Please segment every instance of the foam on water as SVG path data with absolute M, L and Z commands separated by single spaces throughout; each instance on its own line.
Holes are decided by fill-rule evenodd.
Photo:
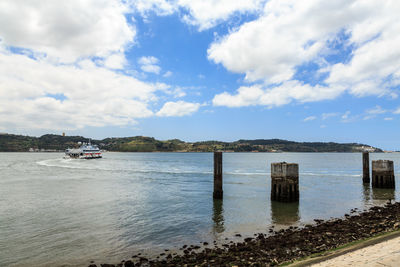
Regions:
M 115 164 L 115 162 L 109 161 L 105 159 L 86 160 L 84 159 L 72 159 L 58 158 L 56 159 L 50 159 L 38 161 L 35 163 L 41 166 L 73 169 L 77 169 L 99 171 L 130 171 L 138 173 L 144 173 L 177 174 L 201 174 L 205 175 L 212 174 L 212 171 L 191 171 L 186 168 L 182 168 L 180 169 L 176 167 L 161 171 L 156 165 L 150 166 L 146 166 L 136 165 L 132 166 L 128 165 L 122 166 L 119 164 Z M 92 164 L 94 160 L 97 163 L 102 162 L 99 164 Z M 111 164 L 112 167 L 110 167 L 110 162 Z

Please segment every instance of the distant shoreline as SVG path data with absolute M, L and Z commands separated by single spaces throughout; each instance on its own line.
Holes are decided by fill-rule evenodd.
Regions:
M 213 151 L 209 152 L 205 151 L 101 151 L 104 153 L 213 153 Z M 242 151 L 238 152 L 226 151 L 220 151 L 218 152 L 229 153 L 244 153 L 248 154 L 257 153 L 280 154 L 285 153 L 362 153 L 360 152 L 349 152 L 333 151 L 329 151 L 307 152 L 292 151 L 276 152 L 252 152 Z M 39 151 L 35 152 L 25 151 L 0 151 L 0 153 L 28 153 L 32 154 L 45 153 L 63 153 L 66 151 L 61 150 L 59 151 Z M 377 152 L 369 152 L 372 153 L 385 153 L 389 154 L 394 153 L 400 153 L 400 151 L 389 151 L 391 152 L 383 151 L 379 151 Z
M 208 152 L 223 151 L 227 153 L 232 152 L 250 152 L 254 153 L 261 152 L 277 153 L 282 152 L 358 152 L 366 151 L 371 152 L 383 152 L 382 149 L 365 144 L 353 143 L 317 142 L 298 142 L 279 139 L 263 139 L 247 140 L 241 139 L 233 142 L 215 141 L 184 142 L 178 139 L 174 139 L 162 141 L 151 137 L 139 136 L 115 138 L 107 138 L 100 140 L 91 139 L 80 136 L 68 136 L 48 134 L 40 137 L 6 134 L 0 134 L 0 151 L 5 152 L 23 152 L 27 151 L 38 152 L 56 152 L 77 146 L 78 142 L 90 142 L 96 145 L 102 150 L 108 151 L 125 152 Z

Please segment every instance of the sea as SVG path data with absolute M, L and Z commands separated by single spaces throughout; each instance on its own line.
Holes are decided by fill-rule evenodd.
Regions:
M 252 236 L 256 233 L 267 233 L 272 226 L 276 229 L 313 224 L 315 219 L 327 219 L 343 217 L 355 208 L 358 213 L 375 205 L 383 205 L 389 200 L 399 200 L 399 189 L 374 189 L 362 184 L 362 153 L 223 153 L 223 200 L 213 200 L 213 153 L 125 153 L 107 152 L 102 159 L 90 160 L 64 159 L 62 153 L 0 153 L 0 266 L 88 266 L 91 260 L 97 263 L 117 263 L 139 253 L 143 256 L 155 256 L 164 251 L 177 252 L 184 245 L 199 245 L 203 242 L 222 244 Z M 282 161 L 299 163 L 299 178 L 300 200 L 295 203 L 280 203 L 270 201 L 271 180 L 270 175 L 270 163 Z M 370 153 L 370 160 L 383 159 L 393 160 L 397 179 L 396 188 L 399 188 L 400 166 L 400 153 Z

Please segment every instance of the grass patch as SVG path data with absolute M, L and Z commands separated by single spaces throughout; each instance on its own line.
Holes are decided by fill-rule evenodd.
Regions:
M 363 239 L 353 241 L 328 250 L 312 254 L 308 256 L 306 256 L 302 258 L 287 262 L 285 262 L 277 266 L 289 266 L 293 264 L 299 264 L 302 262 L 316 258 L 323 256 L 329 256 L 334 253 L 355 246 L 359 245 L 371 240 L 377 239 L 388 236 L 395 235 L 396 233 L 400 233 L 400 230 L 395 230 L 393 231 L 380 233 L 371 237 L 370 237 Z M 373 246 L 374 243 L 369 244 Z M 355 248 L 355 250 L 357 249 L 359 248 Z

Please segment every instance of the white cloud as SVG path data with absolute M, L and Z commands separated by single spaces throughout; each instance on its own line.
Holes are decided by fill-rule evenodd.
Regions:
M 158 111 L 156 115 L 162 117 L 169 117 L 173 116 L 178 117 L 189 115 L 190 115 L 197 111 L 201 105 L 198 103 L 191 103 L 183 101 L 179 101 L 177 102 L 169 102 L 165 103 L 163 107 Z
M 125 54 L 120 53 L 118 54 L 113 54 L 107 57 L 103 62 L 104 66 L 113 69 L 123 69 L 124 67 L 127 63 L 127 61 L 124 55 Z
M 264 92 L 260 87 L 256 85 L 257 86 L 245 87 L 241 87 L 237 90 L 237 94 L 235 95 L 230 95 L 230 94 L 226 92 L 216 95 L 213 100 L 213 104 L 216 106 L 240 107 L 244 106 L 248 106 L 257 104 L 261 97 L 264 93 Z
M 155 94 L 158 90 L 165 90 L 168 86 L 164 84 L 149 84 L 102 67 L 96 66 L 93 62 L 88 60 L 80 62 L 79 66 L 69 65 L 54 65 L 46 61 L 35 60 L 24 55 L 18 55 L 10 53 L 0 53 L 0 107 L 0 125 L 9 129 L 30 129 L 34 128 L 47 129 L 74 129 L 89 126 L 124 125 L 135 123 L 135 119 L 148 117 L 154 115 L 148 104 L 158 100 Z
M 141 68 L 141 70 L 145 72 L 159 74 L 161 70 L 161 68 L 157 65 L 142 65 Z
M 400 107 L 399 107 L 392 113 L 395 114 L 400 114 Z
M 357 115 L 351 115 L 351 112 L 350 111 L 346 111 L 341 117 L 341 122 L 346 123 L 350 123 L 355 121 L 360 117 Z
M 391 121 L 394 119 L 391 117 L 385 117 L 384 120 L 387 121 Z
M 363 117 L 363 120 L 367 120 L 372 119 L 376 117 L 376 115 L 367 115 Z
M 159 62 L 159 61 L 156 57 L 150 56 L 146 57 L 144 56 L 140 58 L 139 57 L 138 63 L 142 65 L 151 65 L 158 64 Z
M 320 116 L 322 116 L 322 120 L 325 120 L 329 118 L 338 116 L 340 114 L 338 113 L 324 113 Z
M 136 34 L 135 28 L 127 23 L 125 15 L 129 10 L 123 2 L 116 0 L 91 0 L 83 1 L 77 0 L 59 1 L 47 0 L 35 1 L 13 0 L 2 0 L 0 4 L 0 38 L 5 45 L 29 49 L 37 53 L 45 54 L 49 60 L 57 62 L 70 63 L 80 59 L 94 56 L 104 58 L 116 53 L 123 53 L 126 47 L 133 42 Z
M 176 87 L 172 90 L 167 91 L 168 94 L 172 95 L 176 98 L 180 98 L 186 96 L 185 88 L 181 87 Z
M 144 16 L 146 17 L 147 13 L 150 12 L 155 12 L 156 14 L 161 16 L 166 15 L 170 15 L 175 12 L 178 11 L 178 6 L 176 2 L 177 1 L 159 0 L 132 0 L 134 1 L 130 1 L 130 4 L 138 11 Z
M 367 120 L 372 119 L 376 117 L 381 114 L 388 112 L 388 111 L 383 109 L 378 105 L 374 106 L 376 107 L 366 110 L 365 113 L 368 114 L 364 116 L 363 120 Z
M 173 75 L 174 74 L 170 71 L 168 71 L 164 73 L 163 76 L 163 77 L 167 78 Z
M 303 120 L 304 122 L 316 120 L 318 118 L 315 116 L 310 116 L 308 117 L 307 117 Z
M 265 0 L 237 0 L 233 1 L 229 0 L 220 0 L 218 1 L 212 0 L 137 0 L 135 1 L 130 1 L 131 5 L 145 17 L 147 17 L 147 13 L 152 12 L 156 13 L 158 15 L 168 15 L 180 11 L 182 15 L 182 20 L 188 24 L 196 26 L 200 31 L 208 29 L 215 26 L 220 23 L 227 20 L 236 14 L 251 13 L 255 13 L 260 11 Z
M 264 80 L 270 83 L 278 83 L 286 81 L 292 78 L 296 66 L 315 58 L 322 49 L 326 41 L 333 36 L 335 32 L 347 23 L 348 19 L 342 17 L 341 13 L 332 13 L 331 10 L 340 10 L 347 1 L 343 0 L 331 2 L 313 0 L 307 1 L 300 1 L 296 0 L 286 1 L 273 0 L 266 3 L 264 15 L 258 19 L 242 25 L 238 30 L 233 32 L 211 45 L 208 51 L 209 59 L 217 63 L 221 63 L 229 70 L 239 73 L 245 73 L 248 81 Z
M 310 0 L 305 1 L 293 0 L 282 1 L 272 0 L 265 5 L 264 14 L 257 19 L 242 25 L 225 36 L 217 39 L 208 49 L 208 59 L 222 65 L 228 70 L 237 73 L 245 74 L 245 79 L 251 83 L 258 83 L 245 87 L 254 89 L 245 89 L 241 86 L 235 94 L 228 92 L 214 96 L 214 104 L 232 107 L 256 105 L 278 106 L 296 100 L 300 102 L 317 101 L 325 99 L 332 99 L 346 92 L 358 97 L 369 96 L 388 96 L 396 99 L 397 93 L 392 89 L 400 84 L 400 50 L 396 48 L 400 46 L 400 20 L 398 20 L 400 1 L 354 0 L 340 0 L 336 1 Z M 293 78 L 299 66 L 310 63 L 319 66 L 318 74 L 325 73 L 328 77 L 322 83 L 315 85 L 303 84 Z M 330 64 L 325 58 L 326 55 L 344 53 L 336 49 L 337 45 L 351 50 L 350 60 Z M 266 101 L 261 99 L 271 95 L 280 97 Z M 297 89 L 303 94 L 301 97 L 296 94 Z M 297 87 L 290 90 L 289 85 Z
M 366 110 L 367 115 L 368 114 L 376 115 L 380 114 L 383 114 L 387 112 L 387 110 L 382 109 L 382 107 L 378 105 L 374 106 L 376 107 Z
M 341 118 L 344 120 L 348 119 L 351 113 L 350 111 L 346 111 L 342 116 Z
M 303 103 L 308 102 L 313 102 L 328 99 L 332 99 L 338 96 L 344 89 L 342 88 L 333 88 L 321 86 L 317 86 L 313 87 L 307 84 L 303 84 L 297 81 L 289 81 L 275 87 L 264 89 L 261 84 L 245 87 L 246 86 L 240 87 L 235 95 L 231 95 L 230 93 L 226 92 L 216 95 L 213 100 L 213 104 L 216 106 L 239 107 L 245 106 L 260 105 L 271 107 L 285 105 L 295 100 Z
M 126 1 L 115 0 L 59 1 L 46 0 L 40 1 L 5 0 L 0 2 L 0 128 L 19 132 L 28 131 L 35 128 L 45 130 L 70 130 L 90 126 L 118 126 L 135 124 L 137 119 L 156 115 L 150 107 L 155 103 L 162 103 L 156 93 L 162 92 L 175 97 L 181 97 L 186 94 L 182 88 L 170 89 L 170 86 L 162 83 L 146 83 L 130 76 L 129 71 L 124 69 L 128 63 L 125 54 L 126 49 L 133 45 L 136 33 L 134 26 L 128 23 L 125 16 L 132 11 Z M 198 110 L 200 104 L 181 102 L 167 102 L 161 110 L 157 112 L 157 116 L 181 116 L 192 113 Z M 143 57 L 138 60 L 142 71 L 160 74 L 159 59 L 154 57 Z M 173 73 L 167 71 L 163 76 L 169 77 Z M 18 48 L 18 53 L 13 49 Z
M 179 98 L 183 97 L 187 95 L 201 96 L 201 94 L 200 90 L 204 89 L 204 87 L 196 86 L 172 86 L 163 91 L 168 95 L 172 96 L 175 98 Z
M 233 1 L 229 0 L 221 0 L 217 1 L 213 0 L 178 0 L 179 7 L 186 8 L 190 13 L 184 16 L 184 21 L 190 24 L 198 26 L 199 30 L 203 30 L 208 29 L 214 26 L 222 21 L 229 19 L 233 14 L 237 13 L 256 12 L 262 9 L 263 0 L 237 0 Z
M 138 62 L 141 66 L 139 67 L 145 72 L 153 73 L 158 74 L 160 73 L 161 69 L 157 64 L 159 63 L 159 60 L 155 57 L 151 56 L 147 57 L 143 56 L 144 57 L 139 58 Z

